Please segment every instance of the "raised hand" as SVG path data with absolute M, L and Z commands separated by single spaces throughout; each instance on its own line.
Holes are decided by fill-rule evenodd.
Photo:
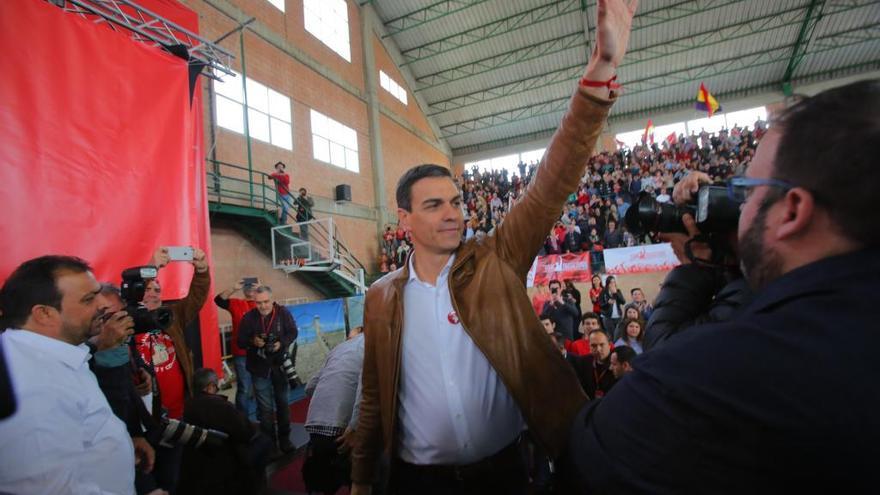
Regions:
M 593 52 L 585 72 L 584 79 L 591 81 L 607 81 L 616 75 L 616 69 L 620 64 L 627 49 L 631 28 L 632 20 L 638 5 L 638 0 L 598 0 L 597 7 L 597 19 L 596 40 Z M 608 88 L 602 87 L 587 87 L 587 92 L 603 98 L 609 97 Z

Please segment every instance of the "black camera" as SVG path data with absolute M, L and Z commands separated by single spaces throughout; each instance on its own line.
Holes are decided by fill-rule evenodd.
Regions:
M 168 418 L 165 418 L 160 425 L 158 436 L 158 444 L 167 447 L 171 447 L 178 446 L 196 448 L 207 447 L 218 447 L 223 445 L 229 437 L 226 433 L 216 430 L 200 427 L 177 420 Z
M 173 320 L 173 314 L 169 308 L 161 307 L 153 311 L 148 310 L 142 303 L 148 281 L 157 277 L 158 269 L 154 266 L 142 266 L 125 269 L 122 273 L 121 298 L 125 304 L 124 310 L 131 316 L 134 322 L 134 333 L 146 333 L 158 330 L 163 330 L 169 327 Z
M 693 216 L 700 231 L 707 234 L 729 232 L 736 228 L 740 213 L 740 204 L 728 198 L 726 186 L 704 185 L 699 188 L 696 204 L 677 206 L 671 203 L 660 203 L 647 192 L 642 192 L 627 211 L 624 220 L 629 231 L 637 237 L 649 233 L 670 233 L 674 232 L 687 233 L 682 220 L 683 214 L 689 213 Z
M 263 357 L 271 362 L 275 365 L 279 366 L 284 373 L 291 387 L 294 388 L 301 385 L 302 383 L 296 371 L 294 362 L 290 351 L 282 346 L 279 350 L 274 352 L 270 350 L 279 339 L 275 333 L 270 333 L 266 335 L 265 346 L 257 352 Z M 291 347 L 295 349 L 295 342 Z

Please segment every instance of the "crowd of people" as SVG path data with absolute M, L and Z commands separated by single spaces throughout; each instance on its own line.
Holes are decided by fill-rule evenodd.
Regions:
M 704 172 L 714 182 L 721 182 L 733 176 L 743 176 L 768 123 L 758 119 L 751 128 L 737 126 L 711 133 L 702 130 L 687 136 L 681 133 L 673 142 L 651 143 L 593 155 L 576 191 L 569 196 L 558 219 L 538 255 L 591 252 L 600 260 L 602 250 L 656 242 L 648 233 L 632 232 L 625 222 L 626 212 L 643 194 L 661 203 L 671 203 L 673 186 L 692 171 Z M 507 170 L 480 170 L 476 165 L 455 179 L 461 190 L 466 225 L 462 240 L 489 235 L 527 190 L 539 163 L 520 163 L 512 174 Z M 387 225 L 381 240 L 380 271 L 386 273 L 401 267 L 412 248 L 411 237 L 398 225 Z

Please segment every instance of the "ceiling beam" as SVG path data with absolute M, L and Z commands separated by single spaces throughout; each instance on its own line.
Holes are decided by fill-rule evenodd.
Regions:
M 508 33 L 549 20 L 557 18 L 580 10 L 582 0 L 558 0 L 552 3 L 534 8 L 497 20 L 433 41 L 402 51 L 405 60 L 404 65 L 423 60 L 488 39 Z
M 414 90 L 420 92 L 444 84 L 548 55 L 579 46 L 583 39 L 583 30 L 578 31 L 468 63 L 421 76 L 417 80 L 420 86 Z M 705 0 L 699 3 L 689 0 L 638 14 L 633 19 L 632 31 L 635 31 L 704 13 L 721 8 L 729 7 L 750 0 Z
M 470 7 L 486 2 L 488 0 L 442 0 L 426 7 L 403 15 L 384 22 L 387 32 L 383 37 L 389 37 L 397 34 L 428 23 L 433 22 Z
M 713 77 L 776 63 L 787 60 L 791 44 L 771 50 L 764 50 L 745 55 L 738 54 L 723 60 L 710 62 L 680 70 L 669 71 L 663 74 L 646 76 L 626 83 L 623 95 L 630 96 L 648 91 L 694 82 L 704 78 Z M 441 126 L 443 136 L 447 138 L 482 130 L 487 128 L 560 112 L 565 109 L 570 96 L 550 100 L 478 117 Z M 817 39 L 816 48 L 808 54 L 815 54 L 877 40 L 877 32 L 880 27 L 880 23 L 873 24 L 827 35 Z
M 661 44 L 633 50 L 627 53 L 621 68 L 661 57 L 678 54 L 698 48 L 706 47 L 794 25 L 800 24 L 802 18 L 804 6 L 781 12 L 776 12 L 757 18 L 725 26 L 719 29 L 709 29 L 700 33 L 666 41 Z M 581 63 L 536 76 L 525 78 L 471 93 L 428 103 L 430 110 L 429 115 L 435 115 L 542 88 L 565 82 L 571 83 L 585 68 Z
M 791 80 L 793 75 L 798 65 L 802 62 L 816 27 L 821 18 L 825 5 L 825 0 L 811 0 L 804 17 L 803 22 L 799 31 L 783 77 L 782 83 L 783 91 L 788 96 L 792 95 Z
M 549 139 L 557 129 L 558 126 L 485 142 L 453 148 L 453 161 L 457 157 L 539 140 Z M 834 77 L 838 74 L 850 74 L 854 71 L 869 70 L 880 70 L 880 58 L 874 60 L 810 74 L 799 77 L 795 81 L 805 81 L 826 80 Z M 617 114 L 609 118 L 609 122 L 618 122 L 642 116 L 648 113 L 657 113 L 685 109 L 693 105 L 693 99 L 687 99 L 646 109 L 635 110 L 624 114 Z M 771 82 L 719 94 L 717 96 L 722 99 L 731 99 L 751 95 L 757 92 L 776 89 L 780 86 L 778 82 Z

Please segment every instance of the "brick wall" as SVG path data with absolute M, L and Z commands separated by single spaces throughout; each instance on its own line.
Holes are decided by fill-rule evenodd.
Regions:
M 304 29 L 303 0 L 287 0 L 284 13 L 265 0 L 179 0 L 199 14 L 200 32 L 206 39 L 216 39 L 237 27 L 239 22 L 255 16 L 244 35 L 244 57 L 247 76 L 291 98 L 293 150 L 286 150 L 255 139 L 251 140 L 251 162 L 254 171 L 271 173 L 275 162 L 285 161 L 293 188 L 305 187 L 316 197 L 333 198 L 335 185 L 350 184 L 352 191 L 352 203 L 369 208 L 376 208 L 370 147 L 371 143 L 364 77 L 360 8 L 355 1 L 347 1 L 351 58 L 348 62 Z M 431 162 L 449 166 L 449 158 L 438 149 L 437 139 L 410 89 L 379 38 L 371 34 L 377 69 L 375 74 L 379 104 L 383 107 L 380 125 L 387 208 L 395 211 L 394 190 L 399 176 L 412 165 Z M 358 138 L 359 174 L 314 159 L 310 121 L 311 108 L 357 131 Z M 220 161 L 248 167 L 248 153 L 244 136 L 216 126 L 211 101 L 212 81 L 202 77 L 204 100 L 205 148 L 209 156 Z M 347 246 L 370 271 L 375 270 L 378 249 L 376 221 L 334 214 L 337 226 Z M 225 229 L 213 229 L 217 275 L 221 287 L 240 276 L 239 260 L 224 260 L 246 241 Z M 405 106 L 378 85 L 380 68 L 408 90 L 409 104 Z M 240 73 L 242 57 L 238 33 L 220 42 L 221 46 L 236 55 L 232 68 Z M 260 259 L 252 245 L 247 257 L 255 263 Z M 264 269 L 273 273 L 267 257 Z M 293 284 L 291 291 L 299 291 L 303 287 Z M 247 268 L 256 274 L 256 264 Z M 247 172 L 239 172 L 241 178 L 246 178 Z

